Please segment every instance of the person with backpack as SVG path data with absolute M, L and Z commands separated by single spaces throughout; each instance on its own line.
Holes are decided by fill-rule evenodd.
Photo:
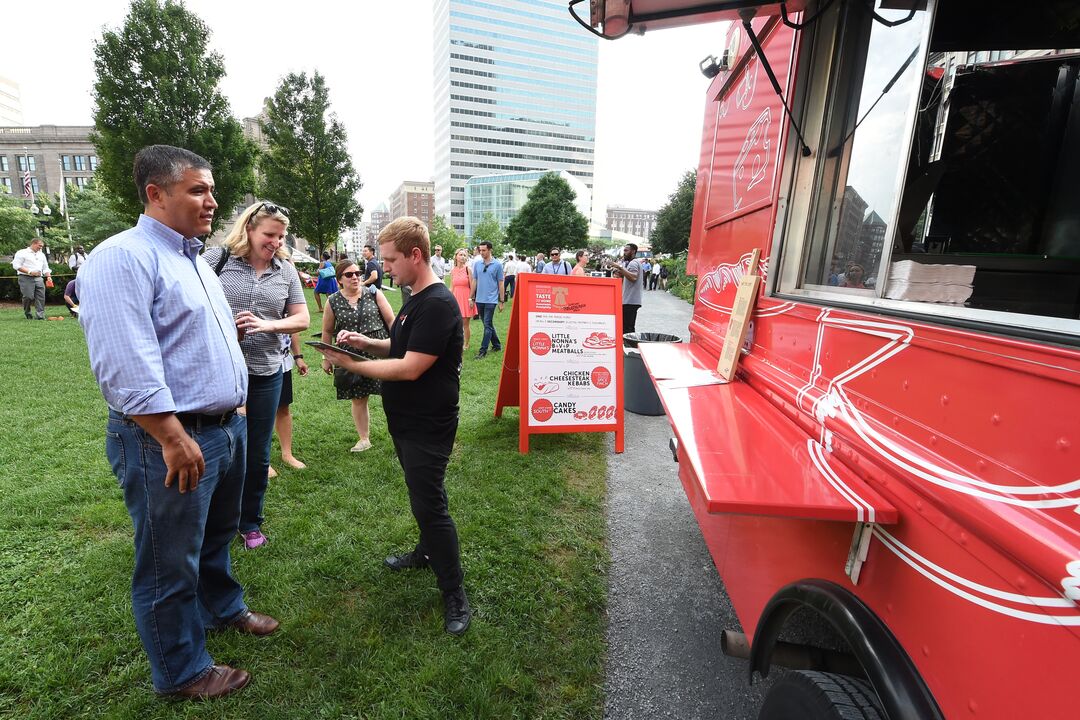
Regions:
M 665 291 L 667 290 L 667 282 L 670 275 L 670 269 L 665 265 L 661 264 L 659 274 L 661 289 Z
M 561 248 L 557 247 L 552 247 L 550 253 L 550 261 L 546 263 L 541 271 L 542 274 L 564 275 L 568 276 L 572 274 L 572 267 L 569 262 L 561 258 Z

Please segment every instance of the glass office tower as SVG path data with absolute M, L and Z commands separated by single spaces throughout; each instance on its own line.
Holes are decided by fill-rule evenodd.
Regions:
M 598 39 L 572 21 L 565 2 L 547 0 L 436 0 L 434 30 L 435 208 L 456 230 L 465 230 L 464 184 L 475 175 L 542 170 L 565 170 L 592 190 L 593 178 Z

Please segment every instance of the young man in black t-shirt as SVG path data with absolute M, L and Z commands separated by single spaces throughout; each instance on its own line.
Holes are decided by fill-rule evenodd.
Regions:
M 372 247 L 365 245 L 362 250 L 361 253 L 365 268 L 364 273 L 363 285 L 368 286 L 373 285 L 381 291 L 383 271 L 379 264 L 375 259 L 374 251 Z
M 324 351 L 333 364 L 360 375 L 381 379 L 384 412 L 408 489 L 411 508 L 420 530 L 420 540 L 412 552 L 386 558 L 385 564 L 393 570 L 432 567 L 444 599 L 445 630 L 457 636 L 467 631 L 472 613 L 464 589 L 456 527 L 450 515 L 443 481 L 456 434 L 463 341 L 461 317 L 456 299 L 431 269 L 428 231 L 416 217 L 403 217 L 390 223 L 378 237 L 385 267 L 404 285 L 412 285 L 413 293 L 403 305 L 390 331 L 390 340 L 374 340 L 356 332 L 341 331 L 337 340 L 386 359 L 360 362 L 340 352 Z

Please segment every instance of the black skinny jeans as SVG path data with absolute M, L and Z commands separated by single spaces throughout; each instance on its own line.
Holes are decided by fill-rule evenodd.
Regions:
M 438 588 L 444 592 L 454 590 L 462 585 L 463 580 L 457 531 L 449 512 L 444 480 L 456 433 L 456 426 L 453 431 L 441 436 L 410 435 L 393 437 L 396 454 L 403 469 L 410 500 L 411 509 L 419 528 L 420 537 L 416 550 L 426 555 L 437 578 Z

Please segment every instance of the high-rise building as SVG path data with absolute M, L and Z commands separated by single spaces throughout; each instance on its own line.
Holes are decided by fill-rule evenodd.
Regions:
M 8 78 L 0 76 L 0 126 L 23 126 L 23 114 L 19 84 Z
M 378 237 L 381 232 L 391 220 L 391 215 L 385 203 L 380 203 L 371 214 L 367 232 L 368 244 L 376 246 Z
M 475 229 L 487 214 L 492 214 L 504 231 L 511 220 L 526 202 L 531 191 L 541 178 L 553 171 L 531 171 L 533 172 L 477 175 L 465 182 L 465 235 L 471 240 Z M 587 219 L 591 208 L 591 192 L 584 183 L 564 170 L 555 172 L 567 182 L 575 194 L 575 206 Z
M 406 216 L 418 217 L 429 229 L 434 212 L 434 182 L 405 181 L 390 195 L 390 220 Z
M 591 189 L 593 184 L 598 39 L 578 26 L 567 12 L 566 3 L 549 0 L 436 0 L 434 14 L 435 214 L 443 215 L 454 229 L 465 231 L 465 181 L 476 175 L 543 170 L 565 170 Z
M 618 205 L 607 207 L 607 227 L 613 231 L 623 232 L 643 238 L 649 238 L 656 225 L 658 211 L 623 207 Z

